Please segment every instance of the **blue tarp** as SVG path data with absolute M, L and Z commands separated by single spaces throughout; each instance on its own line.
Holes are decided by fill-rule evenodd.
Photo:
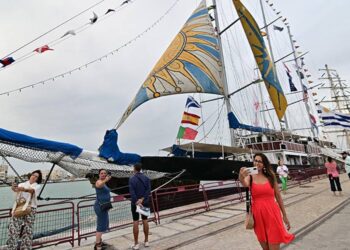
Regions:
M 252 126 L 250 125 L 242 124 L 238 121 L 237 117 L 232 113 L 234 112 L 230 112 L 228 115 L 229 123 L 230 128 L 237 129 L 239 128 L 242 129 L 248 130 L 254 132 L 263 132 L 261 133 L 268 132 L 273 132 L 273 130 L 265 128 Z
M 74 158 L 78 157 L 81 153 L 83 149 L 77 146 L 71 144 L 41 139 L 36 138 L 22 134 L 5 130 L 0 128 L 0 141 L 9 142 L 29 147 L 36 149 L 41 149 L 50 151 L 55 152 L 61 152 Z
M 111 130 L 107 130 L 105 135 L 103 144 L 100 146 L 99 151 L 99 156 L 105 158 L 107 161 L 122 165 L 130 165 L 141 162 L 141 156 L 136 154 L 128 153 L 121 153 L 117 144 L 118 139 L 118 135 L 117 130 L 113 129 Z

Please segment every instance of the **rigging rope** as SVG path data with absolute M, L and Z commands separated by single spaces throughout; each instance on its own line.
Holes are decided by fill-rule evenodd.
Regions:
M 106 0 L 102 0 L 94 4 L 88 8 L 80 12 L 74 16 L 65 21 L 58 25 L 46 32 L 30 41 L 18 48 L 8 54 L 1 59 L 3 59 L 13 54 L 23 48 L 27 46 L 37 40 L 51 32 L 62 26 L 68 22 L 74 19 L 84 13 L 96 6 L 100 4 Z
M 169 13 L 176 5 L 180 0 L 175 0 L 175 1 L 171 7 L 158 19 L 150 26 L 142 32 L 140 33 L 132 39 L 125 43 L 119 47 L 107 53 L 106 54 L 87 63 L 70 70 L 54 76 L 37 82 L 32 84 L 25 85 L 19 88 L 14 89 L 3 92 L 0 93 L 0 96 L 5 95 L 9 96 L 11 92 L 12 93 L 16 92 L 20 92 L 25 89 L 29 88 L 33 88 L 38 85 L 45 84 L 49 82 L 53 82 L 58 78 L 63 78 L 75 72 L 75 71 L 79 71 L 97 62 L 101 61 L 109 56 L 111 56 L 118 52 L 123 48 L 134 42 L 140 38 L 142 36 L 151 30 L 162 21 L 164 17 L 168 15 Z

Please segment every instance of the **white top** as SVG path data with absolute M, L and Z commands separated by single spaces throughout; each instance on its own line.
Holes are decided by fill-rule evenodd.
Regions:
M 36 182 L 32 184 L 29 183 L 29 181 L 25 181 L 27 182 L 21 183 L 18 186 L 18 187 L 22 187 L 26 189 L 34 189 L 34 194 L 33 192 L 32 198 L 31 195 L 29 192 L 19 192 L 21 193 L 19 198 L 23 197 L 24 198 L 27 200 L 31 198 L 31 203 L 31 207 L 33 208 L 37 208 L 37 202 L 38 204 L 37 197 L 38 196 L 40 191 L 41 185 L 37 184 Z
M 277 173 L 280 177 L 285 177 L 285 179 L 288 175 L 289 170 L 288 170 L 287 166 L 283 165 L 282 166 L 278 166 L 276 171 Z

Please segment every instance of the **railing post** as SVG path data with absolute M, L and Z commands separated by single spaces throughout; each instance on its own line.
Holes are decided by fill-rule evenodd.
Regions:
M 202 187 L 202 189 L 204 200 L 206 206 L 206 210 L 209 211 L 210 209 L 210 208 L 208 200 L 206 191 L 204 185 L 200 184 L 198 187 L 199 189 L 201 185 Z

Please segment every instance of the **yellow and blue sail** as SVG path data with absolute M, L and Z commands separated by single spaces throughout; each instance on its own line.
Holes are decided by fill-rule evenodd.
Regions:
M 249 43 L 255 58 L 257 64 L 260 71 L 271 100 L 279 120 L 281 120 L 284 114 L 287 107 L 287 101 L 281 86 L 277 77 L 277 73 L 274 64 L 271 59 L 263 38 L 261 34 L 260 29 L 253 17 L 240 0 L 233 0 L 233 3 L 236 9 L 239 16 L 241 16 L 241 22 Z
M 198 7 L 192 14 L 170 45 L 156 64 L 144 82 L 131 103 L 123 115 L 117 126 L 118 128 L 136 108 L 145 102 L 155 98 L 170 95 L 188 93 L 207 93 L 223 95 L 222 66 L 220 55 L 218 39 L 211 22 L 205 0 L 203 0 Z

